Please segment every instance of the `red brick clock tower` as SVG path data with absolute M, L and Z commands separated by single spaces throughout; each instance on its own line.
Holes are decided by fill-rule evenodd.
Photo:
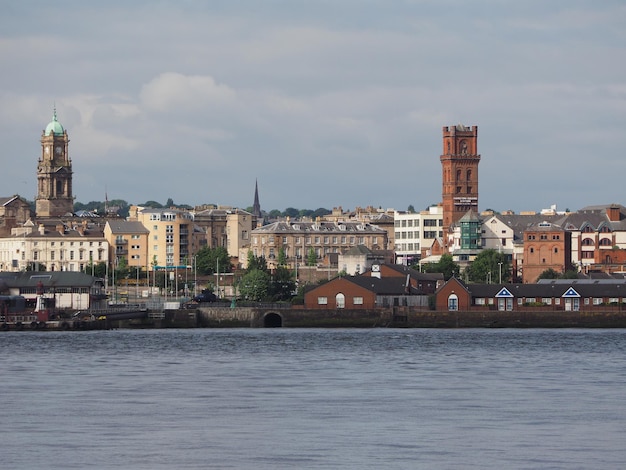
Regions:
M 455 126 L 443 127 L 443 152 L 440 158 L 442 166 L 442 192 L 444 244 L 447 245 L 447 237 L 451 225 L 455 224 L 462 216 L 470 210 L 478 212 L 478 166 L 480 159 L 477 149 L 477 126 L 468 127 L 459 124 Z

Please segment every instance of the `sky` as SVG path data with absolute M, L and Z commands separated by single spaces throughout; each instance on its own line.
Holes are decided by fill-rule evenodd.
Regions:
M 35 200 L 37 159 L 41 156 L 40 136 L 56 110 L 59 121 L 68 132 L 73 170 L 73 192 L 77 202 L 123 199 L 131 204 L 171 199 L 177 204 L 216 204 L 244 208 L 252 206 L 256 181 L 262 210 L 373 207 L 422 210 L 441 201 L 442 127 L 455 125 L 478 126 L 479 172 L 479 210 L 537 211 L 556 205 L 558 210 L 577 210 L 586 206 L 616 203 L 626 205 L 626 1 L 528 0 L 520 2 L 497 0 L 275 0 L 237 1 L 147 0 L 92 2 L 79 0 L 3 1 L 0 25 L 0 123 L 2 146 L 1 196 L 18 195 Z

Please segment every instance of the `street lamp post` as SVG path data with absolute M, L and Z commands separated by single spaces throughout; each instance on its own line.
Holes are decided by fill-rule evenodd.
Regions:
M 502 262 L 498 262 L 499 268 L 499 283 L 502 284 Z

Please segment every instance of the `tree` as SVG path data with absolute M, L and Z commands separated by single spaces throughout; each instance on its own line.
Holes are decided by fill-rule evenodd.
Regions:
M 151 200 L 150 201 L 146 201 L 144 204 L 139 204 L 142 206 L 154 208 L 163 208 L 163 206 L 159 203 L 155 201 Z
M 407 209 L 407 212 L 411 213 L 415 213 L 415 209 L 413 205 L 409 205 Z
M 317 263 L 317 256 L 313 247 L 310 247 L 307 256 L 306 266 L 315 266 Z
M 466 268 L 465 273 L 466 277 L 470 282 L 479 283 L 500 283 L 499 277 L 501 272 L 502 278 L 502 282 L 508 282 L 510 279 L 510 266 L 506 259 L 505 255 L 493 249 L 486 249 L 481 252 L 470 265 Z
M 107 270 L 107 263 L 105 262 L 99 262 L 94 265 L 94 270 L 93 270 L 95 278 L 96 277 L 103 278 L 106 276 Z
M 269 295 L 273 301 L 282 301 L 292 299 L 295 288 L 294 274 L 290 270 L 283 266 L 278 266 L 271 278 L 269 293 Z
M 299 210 L 291 207 L 285 209 L 284 214 L 287 217 L 293 218 L 297 218 L 299 216 L 300 212 Z
M 278 253 L 278 257 L 277 262 L 279 266 L 285 266 L 287 263 L 287 259 L 285 251 L 283 247 L 281 246 L 279 249 Z
M 568 269 L 570 270 L 566 270 L 560 277 L 562 279 L 577 279 L 578 277 L 578 271 L 575 269 Z
M 248 273 L 254 270 L 260 270 L 268 273 L 267 263 L 265 258 L 261 256 L 261 257 L 254 256 L 254 255 L 250 249 L 247 256 L 247 263 L 246 272 Z
M 170 208 L 175 206 L 174 202 L 172 198 L 168 198 L 165 204 L 166 209 L 167 208 Z
M 452 255 L 446 253 L 442 255 L 439 261 L 435 263 L 427 263 L 423 265 L 424 272 L 433 273 L 441 273 L 444 275 L 444 279 L 447 280 L 454 276 L 458 277 L 460 272 L 460 268 L 458 264 L 453 261 Z
M 537 279 L 555 279 L 559 278 L 559 273 L 550 267 L 549 269 L 545 270 L 539 275 Z
M 239 290 L 240 294 L 245 300 L 258 301 L 265 299 L 268 295 L 270 282 L 270 276 L 267 272 L 257 269 L 253 269 L 243 276 L 239 282 Z
M 129 275 L 129 269 L 128 264 L 126 259 L 124 256 L 120 257 L 115 268 L 115 279 L 117 283 L 119 281 L 118 280 L 127 278 Z
M 220 273 L 229 272 L 231 271 L 230 257 L 227 251 L 224 247 L 218 247 L 214 248 L 204 247 L 196 253 L 196 266 L 198 271 L 202 274 L 207 275 L 211 275 L 217 272 L 218 268 Z

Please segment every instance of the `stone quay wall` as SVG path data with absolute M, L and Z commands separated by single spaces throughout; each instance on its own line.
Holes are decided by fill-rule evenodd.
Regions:
M 455 312 L 415 310 L 410 308 L 397 308 L 362 310 L 329 310 L 283 309 L 235 307 L 237 308 L 201 308 L 196 311 L 196 327 L 355 327 L 364 328 L 387 327 L 422 328 L 470 328 L 474 327 L 487 328 L 626 328 L 626 312 L 616 311 L 581 311 L 575 312 L 536 310 L 538 311 L 459 311 Z

